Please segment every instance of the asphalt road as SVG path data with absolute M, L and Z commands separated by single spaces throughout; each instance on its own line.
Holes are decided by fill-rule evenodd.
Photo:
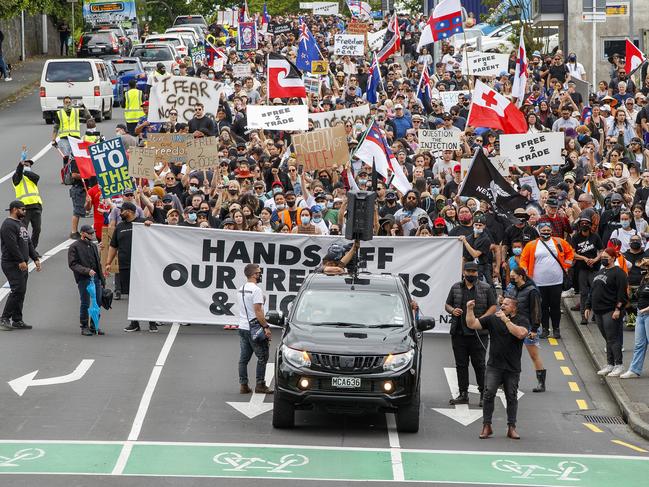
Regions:
M 59 183 L 60 158 L 55 150 L 48 150 L 33 167 L 42 176 L 40 188 L 44 201 L 43 230 L 39 251 L 47 256 L 42 273 L 31 272 L 24 319 L 35 327 L 32 331 L 3 333 L 0 342 L 0 472 L 2 485 L 23 486 L 181 486 L 227 485 L 244 486 L 263 485 L 348 485 L 352 481 L 374 480 L 376 486 L 427 481 L 439 485 L 645 485 L 649 456 L 649 443 L 634 435 L 625 424 L 603 424 L 584 415 L 615 416 L 619 414 L 570 325 L 564 325 L 564 339 L 556 343 L 544 342 L 541 350 L 548 372 L 548 392 L 534 395 L 531 363 L 524 354 L 518 428 L 522 441 L 505 439 L 505 410 L 497 400 L 492 440 L 479 441 L 480 421 L 476 394 L 472 394 L 469 414 L 474 421 L 466 426 L 452 418 L 448 402 L 451 392 L 445 369 L 454 367 L 448 336 L 427 335 L 424 353 L 422 425 L 419 434 L 396 434 L 391 417 L 380 413 L 356 418 L 299 411 L 294 431 L 273 430 L 268 411 L 250 419 L 227 403 L 251 400 L 238 394 L 237 376 L 238 340 L 236 333 L 208 326 L 163 326 L 158 334 L 124 332 L 127 301 L 115 301 L 113 310 L 102 315 L 106 337 L 79 336 L 77 290 L 65 256 L 72 207 L 65 187 Z M 50 141 L 51 128 L 42 121 L 36 94 L 0 111 L 0 142 L 4 155 L 0 162 L 0 178 L 13 171 L 24 143 L 33 157 Z M 116 120 L 100 124 L 101 132 L 110 136 L 123 111 L 115 110 Z M 14 199 L 10 179 L 0 183 L 4 202 Z M 23 391 L 14 380 L 38 370 Z M 48 384 L 44 379 L 67 376 L 68 382 Z M 627 347 L 632 346 L 632 334 L 624 333 Z

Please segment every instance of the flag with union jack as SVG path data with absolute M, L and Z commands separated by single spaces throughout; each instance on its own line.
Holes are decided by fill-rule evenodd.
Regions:
M 312 61 L 322 60 L 322 56 L 315 40 L 306 23 L 300 16 L 299 27 L 298 52 L 296 62 L 297 67 L 301 70 L 311 72 L 312 66 Z

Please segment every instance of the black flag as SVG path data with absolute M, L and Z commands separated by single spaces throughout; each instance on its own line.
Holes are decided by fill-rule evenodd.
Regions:
M 484 153 L 483 150 L 478 150 L 473 159 L 471 165 L 459 191 L 460 196 L 472 197 L 489 202 L 493 208 L 505 213 L 527 205 L 527 199 L 520 195 L 507 181 L 498 171 Z

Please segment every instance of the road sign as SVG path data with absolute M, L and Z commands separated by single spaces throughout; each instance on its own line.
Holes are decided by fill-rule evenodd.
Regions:
M 593 12 L 593 3 L 595 3 L 595 7 L 597 11 L 605 12 L 607 5 L 607 0 L 582 0 L 582 12 Z
M 601 23 L 606 22 L 606 12 L 582 12 L 582 20 L 587 23 Z

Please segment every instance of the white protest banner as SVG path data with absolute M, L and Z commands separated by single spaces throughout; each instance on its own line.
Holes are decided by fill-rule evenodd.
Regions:
M 460 91 L 439 91 L 439 97 L 443 104 L 445 111 L 449 112 L 452 107 L 458 104 L 459 94 L 467 95 L 471 92 L 467 90 Z
M 501 154 L 508 156 L 512 165 L 519 166 L 534 166 L 558 164 L 562 160 L 561 151 L 564 147 L 564 134 L 561 132 L 542 132 L 544 133 L 499 135 Z
M 314 2 L 299 2 L 299 8 L 305 10 L 311 10 Z
M 349 160 L 349 152 L 346 132 L 344 126 L 340 125 L 338 126 L 311 131 L 304 134 L 297 134 L 293 136 L 292 143 L 295 150 L 295 156 L 297 164 L 302 164 L 305 171 L 311 171 L 317 169 L 326 169 L 347 163 Z
M 541 200 L 540 190 L 537 183 L 536 178 L 532 175 L 527 176 L 521 176 L 518 181 L 519 188 L 524 185 L 529 185 L 532 189 L 532 197 L 536 202 Z
M 178 122 L 188 122 L 194 117 L 194 106 L 198 103 L 202 103 L 206 113 L 216 114 L 218 107 L 220 95 L 220 83 L 204 79 L 198 78 L 175 76 L 167 76 L 160 78 L 154 77 L 154 81 L 150 91 L 148 119 L 149 122 L 167 122 L 170 109 L 176 108 L 178 115 Z
M 365 37 L 361 34 L 336 34 L 334 38 L 334 54 L 344 56 L 344 55 L 353 56 L 363 56 L 365 47 Z
M 422 150 L 430 150 L 434 151 L 447 150 L 456 150 L 460 149 L 460 139 L 461 131 L 438 129 L 439 130 L 419 129 L 418 134 L 419 148 Z
M 463 58 L 461 64 L 462 74 L 466 75 L 483 76 L 499 76 L 502 71 L 508 72 L 508 68 L 509 54 L 473 52 L 468 52 L 468 62 Z M 467 69 L 467 63 L 468 65 L 468 72 Z
M 383 41 L 385 37 L 386 31 L 387 33 L 387 28 L 374 32 L 367 32 L 368 38 L 368 47 L 369 51 L 373 51 L 381 49 L 383 45 Z
M 306 105 L 288 105 L 282 106 L 278 105 L 274 106 L 256 105 L 247 105 L 247 120 L 249 129 L 280 130 L 297 131 L 304 130 L 308 130 L 308 109 Z
M 251 67 L 250 63 L 238 63 L 233 65 L 232 66 L 232 76 L 235 78 L 243 78 L 247 77 L 251 75 Z
M 148 228 L 141 224 L 133 224 L 132 265 L 128 318 L 134 320 L 213 324 L 236 324 L 238 320 L 237 293 L 246 280 L 243 271 L 246 264 L 255 262 L 263 268 L 263 279 L 260 285 L 266 297 L 267 310 L 280 310 L 286 313 L 308 273 L 316 269 L 332 243 L 346 243 L 339 237 L 230 231 L 153 224 Z M 413 297 L 420 306 L 421 314 L 434 317 L 438 325 L 434 331 L 447 333 L 450 317 L 444 310 L 445 299 L 451 286 L 461 278 L 462 245 L 456 237 L 437 237 L 431 240 L 412 237 L 376 237 L 371 241 L 361 243 L 360 258 L 366 262 L 368 272 L 400 274 L 404 279 Z
M 154 167 L 156 159 L 156 150 L 152 148 L 149 148 L 133 146 L 128 151 L 128 172 L 131 177 L 140 177 L 152 180 L 156 178 Z
M 346 122 L 351 120 L 353 124 L 358 121 L 365 123 L 370 111 L 368 103 L 358 107 L 318 113 L 310 113 L 309 118 L 313 121 L 315 129 L 329 127 L 333 126 L 338 121 Z
M 337 15 L 339 12 L 339 7 L 337 2 L 311 2 L 311 8 L 313 12 L 313 15 Z

